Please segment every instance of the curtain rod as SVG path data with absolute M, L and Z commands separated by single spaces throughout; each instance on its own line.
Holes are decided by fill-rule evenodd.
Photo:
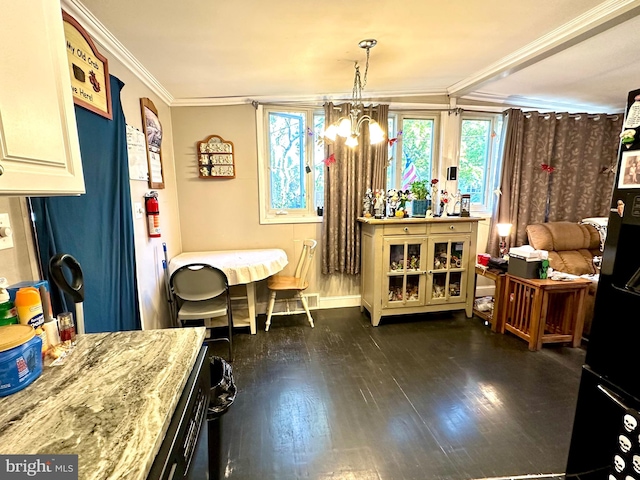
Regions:
M 600 119 L 600 117 L 604 117 L 609 119 L 616 120 L 619 118 L 619 114 L 607 114 L 603 113 L 599 114 L 574 113 L 562 112 L 548 112 L 544 113 L 538 112 L 544 119 L 549 119 L 553 115 L 555 115 L 556 119 L 560 119 L 565 115 L 576 120 L 581 119 L 583 115 L 596 121 Z M 526 118 L 530 118 L 533 114 L 533 112 L 525 112 L 524 115 Z M 509 115 L 506 112 L 505 115 Z

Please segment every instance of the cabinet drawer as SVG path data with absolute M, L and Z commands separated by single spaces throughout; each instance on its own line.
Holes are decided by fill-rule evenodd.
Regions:
M 443 222 L 443 223 L 434 224 L 430 225 L 430 234 L 453 233 L 467 233 L 471 232 L 471 223 L 465 222 L 453 222 L 447 223 Z
M 426 234 L 426 224 L 415 224 L 393 225 L 384 225 L 384 235 L 422 235 Z

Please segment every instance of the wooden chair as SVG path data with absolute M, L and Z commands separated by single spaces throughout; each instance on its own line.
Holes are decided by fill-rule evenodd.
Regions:
M 222 340 L 228 342 L 229 348 L 229 362 L 233 360 L 232 338 L 233 324 L 228 278 L 222 270 L 207 264 L 193 263 L 179 268 L 172 273 L 170 280 L 171 291 L 178 299 L 178 307 L 177 318 L 180 325 L 185 327 L 185 321 L 196 320 L 203 320 L 208 329 L 226 325 L 228 329 L 228 337 L 218 338 L 208 338 L 206 342 Z M 213 324 L 213 319 L 226 316 L 226 322 L 221 324 Z
M 277 293 L 279 291 L 295 292 L 295 297 L 299 298 L 306 313 L 310 325 L 313 329 L 314 324 L 306 298 L 301 294 L 308 286 L 307 278 L 317 245 L 317 241 L 312 239 L 306 239 L 303 243 L 303 249 L 293 276 L 274 275 L 268 279 L 267 285 L 270 291 L 270 299 L 268 307 L 265 332 L 269 330 Z

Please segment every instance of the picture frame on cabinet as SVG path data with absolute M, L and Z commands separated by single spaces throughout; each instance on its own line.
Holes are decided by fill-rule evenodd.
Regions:
M 143 130 L 146 146 L 149 177 L 149 187 L 155 189 L 164 189 L 164 185 L 163 168 L 161 146 L 163 133 L 162 126 L 158 116 L 158 112 L 152 101 L 148 98 L 140 98 Z

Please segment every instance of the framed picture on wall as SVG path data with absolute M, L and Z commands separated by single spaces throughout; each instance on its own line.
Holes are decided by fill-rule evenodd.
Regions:
M 141 107 L 143 131 L 146 143 L 148 169 L 149 175 L 149 187 L 156 189 L 164 189 L 163 167 L 161 150 L 161 146 L 163 133 L 157 110 L 155 106 L 151 100 L 147 98 L 140 98 Z
M 633 150 L 631 151 L 627 151 L 622 153 L 618 183 L 618 188 L 622 189 L 629 188 L 640 188 L 640 150 Z

